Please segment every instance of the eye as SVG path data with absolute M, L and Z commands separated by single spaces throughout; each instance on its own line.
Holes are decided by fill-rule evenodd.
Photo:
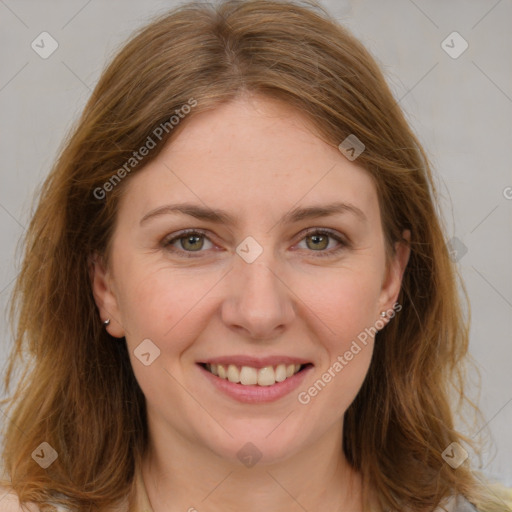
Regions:
M 178 253 L 185 257 L 197 257 L 201 254 L 196 255 L 192 253 L 201 253 L 204 247 L 205 239 L 211 245 L 205 249 L 213 249 L 213 244 L 202 230 L 192 229 L 188 229 L 180 232 L 174 236 L 164 239 L 162 244 L 165 248 L 174 253 Z M 349 246 L 348 242 L 334 232 L 326 229 L 311 228 L 306 233 L 301 240 L 306 242 L 306 248 L 312 252 L 316 252 L 315 256 L 331 256 L 339 252 Z M 333 249 L 326 251 L 330 244 L 330 240 L 335 240 L 339 245 Z
M 163 242 L 164 247 L 168 249 L 172 252 L 183 252 L 187 253 L 196 252 L 202 252 L 201 249 L 203 249 L 205 239 L 209 241 L 209 243 L 213 245 L 202 231 L 196 230 L 186 230 L 181 232 L 177 235 L 169 239 L 165 239 Z M 186 257 L 193 257 L 195 256 L 187 254 Z M 177 243 L 178 247 L 175 247 Z
M 306 236 L 301 241 L 305 241 L 306 248 L 317 253 L 315 256 L 330 256 L 339 252 L 349 245 L 342 237 L 327 229 L 322 229 L 312 228 L 306 232 Z M 339 245 L 332 250 L 326 251 L 330 244 L 330 240 L 335 240 Z

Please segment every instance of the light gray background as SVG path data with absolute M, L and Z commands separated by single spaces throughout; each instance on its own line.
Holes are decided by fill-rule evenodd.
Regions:
M 511 272 L 512 236 L 512 175 L 510 168 L 512 121 L 512 0 L 324 0 L 322 4 L 358 36 L 381 64 L 396 97 L 431 158 L 442 197 L 442 208 L 450 237 L 456 236 L 467 249 L 458 262 L 469 293 L 472 306 L 472 332 L 470 349 L 481 370 L 482 384 L 480 398 L 473 387 L 472 396 L 482 407 L 487 427 L 460 428 L 471 437 L 483 435 L 487 442 L 482 470 L 512 486 L 512 336 L 512 287 Z M 94 0 L 0 0 L 0 97 L 1 127 L 0 148 L 1 161 L 0 202 L 0 309 L 5 310 L 19 264 L 14 252 L 18 240 L 27 225 L 34 191 L 48 172 L 66 133 L 85 104 L 107 60 L 132 31 L 154 15 L 176 5 L 176 1 Z M 60 46 L 49 58 L 43 59 L 31 49 L 31 44 L 43 30 L 49 32 Z M 440 43 L 455 30 L 469 43 L 468 49 L 455 60 L 446 53 Z M 3 367 L 12 342 L 3 316 L 0 320 L 0 363 Z M 459 42 L 448 39 L 447 44 L 460 48 Z

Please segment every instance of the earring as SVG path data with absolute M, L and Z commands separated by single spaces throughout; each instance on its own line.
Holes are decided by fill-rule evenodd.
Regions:
M 110 319 L 108 319 L 104 321 L 103 324 L 106 328 L 110 323 Z
M 386 317 L 387 315 L 386 311 L 382 311 L 380 314 L 381 317 Z

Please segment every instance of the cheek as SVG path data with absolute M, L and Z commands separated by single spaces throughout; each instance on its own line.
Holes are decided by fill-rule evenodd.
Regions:
M 165 410 L 169 402 L 173 403 L 181 410 L 187 410 L 187 394 L 183 394 L 182 386 L 176 383 L 183 380 L 182 369 L 180 364 L 181 356 L 199 336 L 211 314 L 208 301 L 207 293 L 215 284 L 213 277 L 200 279 L 196 279 L 163 269 L 153 272 L 138 275 L 133 271 L 123 285 L 122 316 L 126 333 L 126 341 L 133 371 L 138 382 L 149 402 L 159 410 Z M 145 364 L 142 358 L 148 351 L 150 355 Z
M 315 280 L 315 294 L 309 293 L 307 305 L 314 314 L 310 316 L 318 327 L 311 327 L 316 333 L 324 355 L 319 370 L 320 377 L 311 388 L 305 390 L 302 403 L 315 400 L 318 407 L 327 402 L 334 416 L 343 414 L 355 397 L 361 386 L 369 368 L 373 351 L 373 338 L 375 334 L 375 323 L 378 319 L 375 314 L 380 288 L 380 279 L 376 272 L 367 270 L 358 272 L 354 269 L 350 271 L 345 270 L 337 275 L 337 279 L 329 278 Z M 315 399 L 321 396 L 320 400 Z
M 218 277 L 213 275 L 191 278 L 190 271 L 181 273 L 167 268 L 148 269 L 148 265 L 126 267 L 125 277 L 120 292 L 120 307 L 129 345 L 134 346 L 143 339 L 149 338 L 161 348 L 171 346 L 176 352 L 181 350 L 185 347 L 180 346 L 180 340 L 187 340 L 201 329 L 200 319 L 206 316 L 204 309 L 208 302 L 207 297 L 208 292 L 214 285 Z
M 346 344 L 366 328 L 373 327 L 377 319 L 376 310 L 380 293 L 380 277 L 376 271 L 345 269 L 340 272 L 316 276 L 314 287 L 304 288 L 302 292 L 302 297 L 308 297 L 305 301 L 308 306 L 322 322 L 329 339 L 329 345 L 335 348 L 343 349 Z

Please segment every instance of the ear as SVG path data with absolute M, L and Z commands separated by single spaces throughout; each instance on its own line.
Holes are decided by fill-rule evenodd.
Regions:
M 411 234 L 409 230 L 404 230 L 402 234 L 402 240 L 395 243 L 395 253 L 392 259 L 387 266 L 387 274 L 383 282 L 381 292 L 379 303 L 379 312 L 391 310 L 397 301 L 401 286 L 404 272 L 410 257 L 410 244 Z
M 120 316 L 118 301 L 113 289 L 111 274 L 100 255 L 95 254 L 89 258 L 89 272 L 94 299 L 98 308 L 102 322 L 109 319 L 110 323 L 106 328 L 109 334 L 120 339 L 125 336 L 125 331 L 120 322 L 121 314 Z

